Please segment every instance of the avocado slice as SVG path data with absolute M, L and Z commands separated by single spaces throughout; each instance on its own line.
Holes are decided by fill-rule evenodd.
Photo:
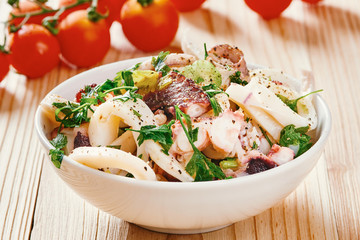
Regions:
M 157 81 L 159 77 L 159 73 L 151 70 L 134 70 L 132 76 L 134 83 L 134 85 L 139 88 L 140 95 L 142 93 L 147 93 L 151 91 L 155 91 L 155 90 L 157 86 Z
M 205 86 L 210 84 L 214 84 L 218 87 L 220 87 L 222 82 L 222 78 L 221 75 L 214 65 L 208 61 L 204 60 L 197 60 L 191 65 L 184 67 L 183 72 L 182 70 L 181 74 L 188 78 L 192 79 L 196 83 L 201 86 Z

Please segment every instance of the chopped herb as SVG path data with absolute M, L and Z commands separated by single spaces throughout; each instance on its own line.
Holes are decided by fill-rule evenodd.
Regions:
M 177 118 L 182 124 L 182 120 L 180 121 L 179 119 L 184 118 L 187 126 L 187 132 L 190 138 L 191 142 L 196 142 L 198 137 L 198 128 L 193 129 L 192 122 L 190 116 L 184 113 L 179 109 L 180 110 L 176 111 L 176 120 Z M 175 106 L 175 109 L 178 109 L 178 106 Z M 184 130 L 185 132 L 185 129 Z
M 165 60 L 167 56 L 168 56 L 170 52 L 169 51 L 165 52 L 164 53 L 163 51 L 158 54 L 158 57 L 153 57 L 151 62 L 155 69 L 155 71 L 163 73 L 162 74 L 162 76 L 168 75 L 166 74 L 171 70 L 170 67 L 165 64 Z
M 92 88 L 89 86 L 85 86 L 84 92 L 82 95 L 80 102 L 81 105 L 85 103 L 89 103 L 93 105 L 97 105 L 98 103 L 105 102 L 105 98 L 107 93 L 113 92 L 115 96 L 116 95 L 120 95 L 121 94 L 120 90 L 131 90 L 135 88 L 136 87 L 121 85 L 123 86 L 118 86 L 119 83 L 114 81 L 108 80 L 102 84 Z
M 129 68 L 131 69 L 128 69 L 121 71 L 116 74 L 116 76 L 113 81 L 114 82 L 118 85 L 116 86 L 127 86 L 132 87 L 134 86 L 134 82 L 132 77 L 133 69 L 134 68 Z
M 219 116 L 219 114 L 223 111 L 219 103 L 218 102 L 215 97 L 210 97 L 209 99 L 211 106 L 213 110 L 214 116 Z
M 128 172 L 125 176 L 125 177 L 134 178 L 133 174 L 129 173 Z
M 272 141 L 271 141 L 266 132 L 263 128 L 259 127 L 262 133 L 269 144 L 271 147 L 273 145 Z
M 51 160 L 56 167 L 59 168 L 61 167 L 61 163 L 63 159 L 64 155 L 64 151 L 62 150 L 67 144 L 68 143 L 67 138 L 66 136 L 60 133 L 54 138 L 49 142 L 56 148 L 54 149 L 50 149 L 49 154 L 51 158 Z
M 205 91 L 213 89 L 211 90 L 217 90 L 220 88 L 218 86 L 212 83 L 209 84 L 204 86 L 202 86 L 202 89 Z
M 207 47 L 205 42 L 204 45 L 204 49 L 205 53 L 204 57 L 205 61 L 208 56 Z
M 140 62 L 134 65 L 134 66 L 130 68 L 130 70 L 134 70 L 133 71 L 138 69 L 142 63 L 143 62 Z
M 136 99 L 142 99 L 142 95 L 141 95 L 135 92 L 139 89 L 135 87 L 134 87 L 130 90 L 129 90 L 124 94 L 113 98 L 113 100 L 119 100 L 123 102 L 126 102 L 131 99 L 132 100 L 135 102 L 138 100 Z
M 141 159 L 142 159 L 143 155 L 144 154 L 141 154 L 137 157 Z
M 225 92 L 221 90 L 208 89 L 210 90 L 206 90 L 205 92 L 209 97 L 213 97 L 218 94 L 223 93 Z
M 220 89 L 214 84 L 208 84 L 210 85 L 203 86 L 202 89 L 204 90 L 208 97 L 213 110 L 215 116 L 219 116 L 219 115 L 222 111 L 222 109 L 220 105 L 216 99 L 215 96 L 217 94 L 223 93 L 225 92 Z
M 291 100 L 282 95 L 278 94 L 277 95 L 281 100 L 295 112 L 297 113 L 298 111 L 297 104 L 299 100 L 308 96 L 312 94 L 313 94 L 323 91 L 323 89 L 319 89 L 321 90 L 314 91 L 307 94 L 296 99 Z
M 121 149 L 121 145 L 108 145 L 105 147 L 117 149 L 120 150 Z
M 67 144 L 68 143 L 67 138 L 64 134 L 59 133 L 56 137 L 51 140 L 50 143 L 56 148 L 60 149 L 64 148 Z
M 195 181 L 209 181 L 215 178 L 220 179 L 225 179 L 225 175 L 222 171 L 220 167 L 216 165 L 209 159 L 204 155 L 202 153 L 194 144 L 194 137 L 190 133 L 194 134 L 192 127 L 191 121 L 190 117 L 181 111 L 178 106 L 175 106 L 176 116 L 177 120 L 179 120 L 186 135 L 192 147 L 194 152 L 190 160 L 186 166 L 186 171 L 192 176 L 193 176 Z M 188 127 L 186 128 L 182 119 L 184 118 Z
M 49 154 L 51 158 L 51 160 L 55 166 L 55 167 L 60 168 L 61 166 L 62 161 L 64 156 L 64 151 L 57 149 L 50 149 Z
M 163 152 L 168 155 L 168 151 L 173 143 L 171 125 L 175 122 L 173 119 L 172 121 L 167 124 L 166 124 L 159 126 L 152 125 L 142 126 L 139 130 L 129 129 L 125 129 L 132 131 L 140 133 L 137 139 L 139 146 L 146 140 L 154 140 L 154 141 L 159 143 L 163 148 Z
M 139 118 L 141 118 L 142 115 L 137 111 L 134 109 L 133 108 L 133 113 Z
M 284 147 L 294 146 L 298 147 L 298 150 L 295 157 L 299 156 L 308 150 L 312 145 L 310 141 L 311 137 L 305 134 L 308 131 L 309 127 L 305 127 L 295 128 L 295 126 L 291 124 L 283 128 L 280 134 L 280 138 L 279 143 L 280 146 L 286 146 Z
M 118 131 L 118 137 L 122 136 L 121 135 L 125 133 L 125 130 L 123 128 L 119 128 Z
M 60 122 L 59 131 L 60 133 L 61 128 L 64 127 L 68 127 L 72 128 L 80 126 L 81 123 L 90 121 L 90 118 L 88 116 L 88 111 L 93 111 L 93 109 L 91 109 L 91 103 L 85 103 L 81 105 L 80 104 L 68 101 L 69 102 L 54 102 L 53 105 L 57 108 L 55 111 L 55 118 L 57 122 Z M 66 115 L 62 118 L 58 117 L 60 113 Z
M 240 71 L 236 71 L 233 75 L 229 76 L 230 80 L 232 83 L 236 83 L 241 85 L 244 86 L 248 84 L 248 82 L 244 80 L 243 80 L 240 78 L 241 74 L 241 72 Z
M 245 121 L 248 123 L 249 123 L 250 119 L 249 117 L 246 117 Z
M 258 145 L 254 140 L 252 148 L 253 150 L 258 148 Z

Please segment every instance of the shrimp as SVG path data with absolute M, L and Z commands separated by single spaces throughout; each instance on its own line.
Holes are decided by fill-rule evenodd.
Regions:
M 234 74 L 238 71 L 242 73 L 240 76 L 242 80 L 248 81 L 249 77 L 249 72 L 245 61 L 243 52 L 236 47 L 231 46 L 227 44 L 221 44 L 215 46 L 208 51 L 208 55 L 207 60 L 214 64 L 214 65 L 219 71 L 222 76 L 222 88 L 227 88 L 230 84 L 230 76 Z

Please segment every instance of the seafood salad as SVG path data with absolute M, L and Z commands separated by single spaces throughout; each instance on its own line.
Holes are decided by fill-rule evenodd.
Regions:
M 201 60 L 192 55 L 163 52 L 128 69 L 120 70 L 113 79 L 108 79 L 100 84 L 85 85 L 71 101 L 55 94 L 48 95 L 41 103 L 42 114 L 50 124 L 48 137 L 54 148 L 50 150 L 50 157 L 55 166 L 60 168 L 64 156 L 92 168 L 112 174 L 144 180 L 163 181 L 180 181 L 184 182 L 217 180 L 233 178 L 254 174 L 285 164 L 307 151 L 312 145 L 309 131 L 316 129 L 317 117 L 312 101 L 312 94 L 319 91 L 302 93 L 297 82 L 280 71 L 271 69 L 248 69 L 242 50 L 227 44 L 222 44 L 212 47 Z

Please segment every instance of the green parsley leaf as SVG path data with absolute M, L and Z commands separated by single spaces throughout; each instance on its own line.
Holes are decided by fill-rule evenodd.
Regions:
M 64 151 L 62 150 L 61 149 L 65 147 L 67 144 L 68 143 L 67 138 L 66 136 L 60 133 L 54 138 L 49 142 L 56 148 L 54 149 L 50 149 L 49 153 L 51 160 L 56 167 L 59 168 L 61 167 L 61 163 L 63 159 L 64 155 Z
M 62 161 L 64 156 L 64 151 L 57 149 L 50 149 L 49 153 L 51 160 L 55 166 L 55 167 L 60 168 L 61 166 Z
M 80 104 L 68 101 L 69 102 L 63 103 L 58 103 L 54 102 L 53 105 L 54 106 L 58 108 L 55 111 L 55 117 L 56 121 L 60 122 L 60 124 L 59 131 L 60 131 L 62 127 L 67 127 L 72 128 L 80 126 L 82 122 L 88 122 L 91 120 L 88 116 L 88 110 L 93 111 L 91 108 L 91 103 L 85 103 L 81 105 Z M 60 113 L 64 113 L 65 117 L 61 118 L 59 116 Z
M 280 136 L 279 145 L 287 147 L 292 146 L 296 146 L 299 148 L 297 152 L 295 157 L 299 156 L 308 150 L 312 145 L 310 141 L 311 137 L 305 134 L 308 131 L 309 127 L 305 127 L 295 128 L 295 126 L 291 124 L 283 128 L 280 134 Z
M 248 82 L 244 80 L 243 80 L 240 78 L 241 74 L 241 72 L 240 71 L 236 71 L 233 75 L 229 76 L 230 80 L 232 83 L 236 83 L 241 85 L 244 86 L 248 84 Z
M 213 112 L 215 116 L 219 116 L 219 115 L 222 111 L 222 109 L 220 105 L 215 98 L 216 97 L 210 97 L 209 99 L 211 106 L 213 110 Z
M 131 99 L 132 100 L 135 102 L 138 100 L 136 99 L 142 99 L 143 97 L 143 96 L 135 92 L 139 89 L 135 87 L 134 87 L 130 90 L 129 90 L 124 94 L 113 98 L 113 100 L 119 100 L 123 102 L 125 102 Z
M 169 51 L 165 52 L 163 52 L 163 51 L 159 53 L 157 58 L 153 57 L 151 62 L 155 69 L 155 71 L 160 72 L 162 73 L 162 77 L 163 76 L 167 75 L 170 70 L 171 70 L 170 67 L 165 64 L 165 60 L 167 56 L 168 56 L 170 52 Z
M 253 143 L 252 150 L 257 149 L 258 148 L 258 144 L 254 141 Z
M 142 63 L 143 62 L 140 62 L 136 64 L 132 67 L 129 69 L 133 71 L 138 69 Z
M 215 164 L 204 155 L 202 153 L 194 144 L 194 136 L 191 136 L 195 130 L 192 130 L 192 125 L 190 117 L 186 114 L 181 111 L 178 106 L 175 106 L 176 116 L 177 120 L 179 120 L 186 135 L 192 147 L 194 152 L 190 160 L 185 168 L 188 173 L 193 176 L 195 181 L 209 181 L 215 178 L 220 179 L 225 179 L 225 175 L 222 171 L 220 167 Z M 186 128 L 182 118 L 184 118 L 188 127 Z
M 132 110 L 135 115 L 139 118 L 141 118 L 142 115 L 137 111 L 134 109 Z
M 114 82 L 118 85 L 116 86 L 123 86 L 134 87 L 134 83 L 132 75 L 133 74 L 132 70 L 126 69 L 128 70 L 125 70 L 118 72 L 116 76 L 113 81 Z
M 184 118 L 187 125 L 187 132 L 191 141 L 190 144 L 191 142 L 195 142 L 197 141 L 198 133 L 198 128 L 193 129 L 192 126 L 192 122 L 190 116 L 182 112 L 178 107 L 179 106 L 175 106 L 176 110 L 178 108 L 179 110 L 175 112 L 176 118 L 177 119 L 179 119 Z
M 108 145 L 105 147 L 117 149 L 120 150 L 121 149 L 121 145 Z
M 14 7 L 18 8 L 19 6 L 19 4 L 20 0 L 8 0 L 7 3 L 13 7 Z
M 278 94 L 277 95 L 281 100 L 295 112 L 297 113 L 298 111 L 297 104 L 299 100 L 308 96 L 312 94 L 313 94 L 323 91 L 323 89 L 319 89 L 321 90 L 314 91 L 307 94 L 296 99 L 291 100 L 282 95 Z
M 128 172 L 125 176 L 125 177 L 134 178 L 133 174 L 129 173 Z
M 204 59 L 205 61 L 208 56 L 207 47 L 205 42 L 204 44 L 204 53 L 205 51 L 204 57 Z
M 56 148 L 60 149 L 64 148 L 67 144 L 68 143 L 67 138 L 66 136 L 60 133 L 59 132 L 56 137 L 51 140 L 50 143 Z
M 158 143 L 162 146 L 164 151 L 163 152 L 168 155 L 168 152 L 170 148 L 173 143 L 171 125 L 175 122 L 173 119 L 172 121 L 167 124 L 166 124 L 159 126 L 152 125 L 142 126 L 139 130 L 129 129 L 125 129 L 132 131 L 140 133 L 137 139 L 139 146 L 146 140 L 153 140 Z
M 224 93 L 219 87 L 214 84 L 209 84 L 207 85 L 202 87 L 203 91 L 204 90 L 208 97 L 213 110 L 215 116 L 219 116 L 219 115 L 222 111 L 222 109 L 220 105 L 217 101 L 215 97 L 216 94 Z
M 259 127 L 262 133 L 269 144 L 271 147 L 273 145 L 272 141 L 271 141 L 266 132 L 262 127 Z M 248 117 L 247 119 L 249 119 Z
M 202 88 L 204 91 L 213 90 L 218 90 L 219 89 L 218 86 L 212 83 L 209 84 L 204 86 L 202 86 Z

